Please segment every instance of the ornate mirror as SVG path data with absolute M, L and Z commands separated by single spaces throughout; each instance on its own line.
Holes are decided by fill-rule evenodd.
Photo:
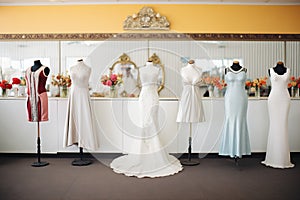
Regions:
M 148 60 L 153 62 L 154 65 L 160 68 L 160 73 L 159 82 L 158 93 L 160 93 L 160 91 L 164 88 L 165 80 L 165 71 L 164 66 L 161 62 L 159 57 L 154 53 Z
M 122 74 L 122 77 L 123 83 L 118 90 L 119 96 L 124 97 L 136 97 L 138 96 L 140 91 L 139 82 L 139 70 L 137 66 L 134 62 L 130 60 L 130 58 L 127 54 L 123 53 L 119 58 L 119 60 L 114 63 L 110 69 L 110 73 Z

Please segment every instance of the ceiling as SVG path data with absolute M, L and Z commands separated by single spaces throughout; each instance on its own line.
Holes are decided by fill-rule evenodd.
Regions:
M 285 5 L 300 5 L 300 0 L 185 0 L 131 0 L 0 0 L 0 5 L 41 5 L 74 4 L 115 4 L 119 3 L 130 4 L 257 4 L 272 5 L 276 4 Z

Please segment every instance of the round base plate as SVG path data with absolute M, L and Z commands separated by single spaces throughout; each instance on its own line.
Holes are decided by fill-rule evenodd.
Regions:
M 77 159 L 79 160 L 74 160 L 72 163 L 73 166 L 84 166 L 89 165 L 93 162 L 89 160 L 85 160 Z
M 40 161 L 42 162 L 36 162 L 32 163 L 31 167 L 32 166 L 35 167 L 43 167 L 49 165 L 49 163 L 44 161 Z
M 187 166 L 195 166 L 200 164 L 200 163 L 197 159 L 195 160 L 181 159 L 180 161 L 182 165 Z

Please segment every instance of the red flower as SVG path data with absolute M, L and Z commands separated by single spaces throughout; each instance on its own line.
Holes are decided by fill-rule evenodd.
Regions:
M 11 89 L 12 88 L 12 84 L 6 84 L 6 88 L 9 89 Z
M 110 76 L 111 80 L 111 81 L 115 82 L 117 79 L 117 75 L 115 74 L 111 74 L 111 78 Z
M 298 88 L 300 88 L 300 82 L 298 85 Z
M 112 86 L 112 81 L 111 80 L 107 80 L 106 83 L 107 86 Z
M 20 84 L 21 82 L 22 81 L 18 78 L 12 78 L 12 84 Z

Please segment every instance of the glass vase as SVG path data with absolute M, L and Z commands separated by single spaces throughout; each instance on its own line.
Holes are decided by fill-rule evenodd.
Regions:
M 3 89 L 2 87 L 2 97 L 7 97 L 8 95 L 8 89 Z
M 113 87 L 111 87 L 109 93 L 109 97 L 112 98 L 117 98 L 118 96 L 118 92 L 117 88 Z
M 254 95 L 258 98 L 260 98 L 260 87 L 257 87 L 255 92 L 256 94 Z
M 26 86 L 19 86 L 18 89 L 18 96 L 21 97 L 25 97 L 26 95 Z
M 68 97 L 68 88 L 65 86 L 61 86 L 60 89 L 60 97 L 64 98 Z

